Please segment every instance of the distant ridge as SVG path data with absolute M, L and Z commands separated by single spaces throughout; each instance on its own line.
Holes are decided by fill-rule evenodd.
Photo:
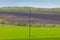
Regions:
M 15 6 L 17 7 L 12 6 L 10 7 L 0 7 L 0 10 L 37 10 L 48 11 L 55 11 L 60 12 L 60 8 L 42 8 L 30 7 L 21 7 Z

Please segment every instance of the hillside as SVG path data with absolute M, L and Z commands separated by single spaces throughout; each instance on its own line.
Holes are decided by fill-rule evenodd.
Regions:
M 25 22 L 29 23 L 29 19 L 31 23 L 35 23 L 48 24 L 60 24 L 60 8 L 51 8 L 53 9 L 49 8 L 40 8 L 28 7 L 4 7 L 0 8 L 0 18 L 4 20 L 5 21 L 14 23 L 12 22 Z

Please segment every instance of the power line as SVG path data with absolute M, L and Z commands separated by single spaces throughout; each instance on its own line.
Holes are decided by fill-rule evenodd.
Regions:
M 30 15 L 29 13 L 29 40 L 31 39 L 31 7 L 29 10 Z

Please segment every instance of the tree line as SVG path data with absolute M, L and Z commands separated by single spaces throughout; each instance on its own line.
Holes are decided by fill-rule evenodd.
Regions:
M 31 27 L 29 26 L 34 27 L 59 27 L 60 25 L 60 24 L 46 24 L 34 23 L 33 25 L 33 23 L 21 22 L 10 22 L 0 21 L 0 25 L 1 24 L 5 25 L 4 24 L 10 25 L 21 26 L 26 26 Z

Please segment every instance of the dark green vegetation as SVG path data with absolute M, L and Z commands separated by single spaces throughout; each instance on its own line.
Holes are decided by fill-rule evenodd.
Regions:
M 50 11 L 55 11 L 53 10 L 59 11 L 60 9 L 60 8 L 41 8 L 29 7 L 1 7 L 0 10 L 26 10 L 24 9 L 29 10 L 30 9 L 34 10 L 38 10 L 38 9 L 43 11 L 43 10 L 47 11 L 45 10 Z

